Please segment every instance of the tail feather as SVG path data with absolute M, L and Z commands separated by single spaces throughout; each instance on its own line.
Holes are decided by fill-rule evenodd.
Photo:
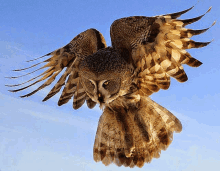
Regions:
M 171 143 L 173 139 L 173 132 L 180 132 L 182 128 L 180 121 L 171 113 L 167 110 L 153 101 L 149 98 L 141 97 L 140 103 L 136 106 L 128 105 L 129 107 L 118 106 L 117 102 L 111 105 L 111 109 L 106 107 L 100 119 L 96 135 L 94 147 L 94 159 L 96 162 L 101 161 L 106 165 L 109 165 L 110 163 L 114 163 L 119 166 L 123 165 L 126 167 L 131 167 L 131 168 L 135 166 L 142 167 L 145 163 L 149 163 L 154 158 L 160 157 L 161 150 L 166 150 Z

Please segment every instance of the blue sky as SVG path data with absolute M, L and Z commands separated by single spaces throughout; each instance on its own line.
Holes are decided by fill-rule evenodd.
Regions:
M 180 18 L 188 18 L 195 17 L 204 13 L 212 5 L 213 10 L 201 20 L 187 27 L 199 30 L 208 27 L 217 19 L 217 24 L 204 34 L 194 37 L 198 41 L 209 41 L 215 39 L 209 46 L 199 49 L 193 49 L 189 51 L 193 56 L 204 63 L 198 68 L 184 67 L 189 79 L 185 84 L 172 80 L 170 89 L 153 94 L 151 98 L 172 112 L 182 121 L 183 131 L 179 134 L 174 134 L 174 141 L 167 150 L 162 152 L 161 157 L 144 166 L 141 170 L 157 171 L 162 170 L 211 170 L 216 171 L 220 166 L 220 97 L 219 79 L 220 73 L 220 60 L 219 55 L 220 40 L 219 27 L 220 5 L 218 0 L 194 0 L 188 1 L 184 0 L 169 0 L 165 1 L 157 0 L 151 1 L 143 0 L 109 1 L 101 0 L 85 1 L 67 0 L 63 1 L 41 0 L 36 1 L 30 0 L 0 0 L 0 76 L 0 171 L 45 171 L 92 170 L 96 171 L 101 170 L 128 170 L 130 169 L 113 165 L 106 167 L 101 163 L 95 163 L 92 156 L 94 139 L 98 122 L 101 112 L 97 106 L 92 111 L 85 106 L 78 110 L 73 110 L 71 102 L 61 107 L 57 107 L 58 95 L 46 102 L 41 102 L 51 87 L 45 89 L 31 97 L 22 99 L 18 97 L 30 91 L 30 89 L 21 93 L 10 93 L 4 85 L 20 83 L 35 75 L 17 80 L 10 80 L 3 77 L 23 74 L 11 72 L 12 69 L 24 68 L 29 65 L 25 61 L 41 56 L 67 44 L 71 39 L 81 32 L 89 28 L 96 28 L 103 34 L 108 45 L 111 45 L 109 32 L 111 23 L 116 19 L 133 15 L 151 16 L 184 10 L 196 4 L 195 8 Z M 132 170 L 140 170 L 138 167 Z

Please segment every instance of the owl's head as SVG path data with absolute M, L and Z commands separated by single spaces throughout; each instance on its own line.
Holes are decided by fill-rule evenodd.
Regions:
M 97 53 L 86 57 L 80 61 L 79 66 L 79 75 L 81 79 L 82 84 L 89 97 L 94 101 L 100 104 L 100 106 L 108 104 L 117 98 L 117 97 L 125 95 L 128 90 L 129 90 L 131 82 L 132 69 L 120 55 L 119 53 L 111 48 L 100 49 Z

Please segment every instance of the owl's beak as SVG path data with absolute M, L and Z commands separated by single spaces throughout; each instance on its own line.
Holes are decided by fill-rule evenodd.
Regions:
M 100 94 L 102 93 L 98 93 L 98 100 L 100 103 L 100 104 L 104 103 L 104 99 L 102 95 Z

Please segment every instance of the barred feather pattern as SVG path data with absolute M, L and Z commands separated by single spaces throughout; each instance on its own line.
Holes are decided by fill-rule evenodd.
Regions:
M 183 28 L 188 24 L 197 21 L 205 15 L 188 20 L 180 20 L 176 19 L 171 15 L 165 15 L 163 16 L 157 16 L 152 26 L 154 28 L 158 28 L 158 32 L 153 42 L 139 45 L 136 48 L 133 52 L 132 57 L 135 58 L 140 58 L 142 62 L 138 61 L 137 66 L 140 70 L 138 74 L 140 78 L 140 86 L 142 91 L 149 95 L 156 92 L 160 89 L 168 89 L 170 84 L 170 76 L 175 78 L 178 82 L 184 82 L 188 80 L 187 76 L 183 68 L 182 64 L 186 64 L 192 67 L 198 67 L 203 63 L 193 57 L 184 49 L 197 48 L 204 47 L 211 42 L 196 42 L 190 39 L 193 35 L 197 35 L 203 33 L 208 29 L 198 30 L 194 30 Z M 211 8 L 207 11 L 208 13 Z
M 93 108 L 96 103 L 91 100 L 86 94 L 84 89 L 82 88 L 78 74 L 77 67 L 79 60 L 96 52 L 100 49 L 106 47 L 106 43 L 102 34 L 98 31 L 94 29 L 88 29 L 75 37 L 70 43 L 63 47 L 45 55 L 39 58 L 48 56 L 52 56 L 44 61 L 23 69 L 15 70 L 13 71 L 21 71 L 35 67 L 42 63 L 47 63 L 42 67 L 24 75 L 16 77 L 9 77 L 12 78 L 19 78 L 33 73 L 36 71 L 46 68 L 49 68 L 41 74 L 23 83 L 15 85 L 7 85 L 5 86 L 13 87 L 22 85 L 41 77 L 41 78 L 25 87 L 18 89 L 12 90 L 8 90 L 12 92 L 17 92 L 23 90 L 36 84 L 41 81 L 46 80 L 42 85 L 32 92 L 20 97 L 26 97 L 30 96 L 49 85 L 54 81 L 57 75 L 65 68 L 67 69 L 65 71 L 58 81 L 43 100 L 44 101 L 48 100 L 56 94 L 61 90 L 62 86 L 64 86 L 62 93 L 58 102 L 59 106 L 66 103 L 74 96 L 73 104 L 73 108 L 77 109 L 82 106 L 86 98 L 89 108 Z M 40 58 L 28 61 L 26 62 L 31 62 Z M 69 79 L 66 81 L 67 77 Z
M 123 165 L 131 168 L 135 166 L 142 167 L 145 163 L 149 163 L 154 158 L 159 158 L 160 156 L 161 150 L 166 150 L 172 141 L 173 137 L 173 132 L 181 132 L 182 126 L 180 122 L 174 115 L 164 108 L 153 101 L 148 97 L 135 98 L 139 100 L 130 102 L 130 99 L 118 99 L 115 101 L 108 107 L 106 107 L 100 119 L 95 139 L 93 155 L 96 162 L 101 161 L 103 164 L 108 165 L 111 163 L 114 163 L 119 166 Z M 118 104 L 123 103 L 125 107 Z
M 193 36 L 203 33 L 209 29 L 195 30 L 183 28 L 187 25 L 197 21 L 202 18 L 205 14 L 192 19 L 182 20 L 176 18 L 192 9 L 193 7 L 190 9 L 176 13 L 163 15 L 154 17 L 144 17 L 140 16 L 124 18 L 115 21 L 111 27 L 111 35 L 113 47 L 123 50 L 124 49 L 128 49 L 131 55 L 128 61 L 132 61 L 136 69 L 137 81 L 139 83 L 140 93 L 147 95 L 149 95 L 162 89 L 168 89 L 170 85 L 170 76 L 181 82 L 185 82 L 188 78 L 183 68 L 182 64 L 186 64 L 192 67 L 198 67 L 203 63 L 192 57 L 185 49 L 204 47 L 211 42 L 196 42 L 190 39 Z M 118 32 L 122 32 L 119 36 Z M 210 11 L 211 7 L 210 8 L 206 13 Z

